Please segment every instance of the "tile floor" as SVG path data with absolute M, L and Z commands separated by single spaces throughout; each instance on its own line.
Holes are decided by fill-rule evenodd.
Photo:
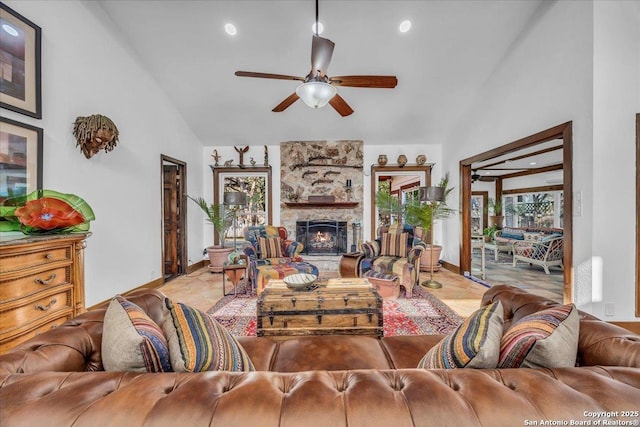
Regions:
M 502 284 L 509 284 L 524 289 L 531 293 L 545 297 L 558 302 L 563 302 L 564 277 L 564 273 L 559 267 L 551 267 L 549 276 L 545 273 L 542 267 L 519 262 L 514 268 L 512 265 L 512 255 L 500 252 L 497 263 L 494 258 L 493 252 L 487 249 L 485 255 L 486 281 L 493 285 Z M 473 250 L 472 267 L 479 270 L 481 251 Z M 478 272 L 474 270 L 474 275 L 479 276 Z
M 205 267 L 190 274 L 173 279 L 158 289 L 171 298 L 203 310 L 209 309 L 223 296 L 222 287 L 222 273 L 210 273 Z M 434 279 L 444 284 L 441 289 L 427 289 L 462 316 L 466 317 L 479 307 L 481 297 L 487 288 L 464 277 L 442 269 L 440 272 L 434 273 Z M 232 286 L 227 279 L 226 284 L 226 293 L 232 292 Z M 422 272 L 421 281 L 429 279 L 429 273 Z M 336 272 L 320 273 L 328 276 L 337 274 Z

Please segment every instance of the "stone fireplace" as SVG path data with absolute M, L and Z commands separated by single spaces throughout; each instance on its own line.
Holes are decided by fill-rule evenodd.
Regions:
M 347 252 L 347 221 L 321 220 L 308 220 L 306 221 L 296 221 L 296 240 L 304 245 L 303 254 L 313 255 L 317 254 L 338 255 Z
M 281 201 L 280 210 L 281 224 L 290 231 L 290 238 L 302 242 L 305 248 L 303 254 L 335 256 L 345 252 L 359 243 L 354 237 L 354 224 L 361 225 L 363 213 L 363 142 L 356 140 L 342 140 L 338 141 L 293 141 L 281 143 Z M 335 241 L 322 240 L 329 237 L 325 233 L 334 234 L 339 232 L 341 236 L 335 236 Z M 313 234 L 309 230 L 309 224 L 313 227 Z

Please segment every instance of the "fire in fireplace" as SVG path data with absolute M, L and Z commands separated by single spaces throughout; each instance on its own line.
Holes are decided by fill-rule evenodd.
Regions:
M 341 254 L 346 252 L 347 244 L 347 223 L 344 221 L 320 220 L 310 220 L 306 221 L 296 221 L 296 240 L 304 245 L 303 254 Z

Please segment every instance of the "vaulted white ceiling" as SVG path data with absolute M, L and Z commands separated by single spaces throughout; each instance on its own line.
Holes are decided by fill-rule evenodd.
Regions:
M 342 118 L 329 106 L 315 111 L 299 101 L 280 114 L 270 110 L 294 91 L 299 82 L 294 81 L 236 77 L 233 72 L 240 70 L 305 76 L 309 72 L 312 33 L 311 26 L 315 18 L 314 0 L 262 1 L 103 1 L 99 4 L 111 20 L 110 25 L 157 82 L 204 145 L 276 144 L 282 141 L 324 139 L 363 139 L 367 144 L 426 143 L 444 143 L 461 116 L 541 6 L 542 0 L 446 1 L 319 0 L 319 17 L 325 29 L 322 35 L 336 44 L 328 75 L 380 74 L 398 76 L 396 89 L 338 88 L 339 92 L 355 111 L 351 116 Z M 412 30 L 403 34 L 398 31 L 399 23 L 406 19 L 412 20 Z M 225 34 L 224 25 L 232 22 L 239 32 L 233 37 Z

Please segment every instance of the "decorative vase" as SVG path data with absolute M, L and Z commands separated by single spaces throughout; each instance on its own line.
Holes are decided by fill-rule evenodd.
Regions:
M 378 157 L 378 163 L 380 166 L 384 166 L 387 164 L 388 160 L 386 155 L 384 154 L 380 154 Z
M 421 154 L 416 157 L 416 161 L 417 165 L 421 166 L 424 165 L 427 159 L 426 155 Z
M 399 167 L 403 167 L 406 165 L 407 161 L 407 157 L 403 154 L 402 154 L 398 156 L 397 162 L 399 166 Z

